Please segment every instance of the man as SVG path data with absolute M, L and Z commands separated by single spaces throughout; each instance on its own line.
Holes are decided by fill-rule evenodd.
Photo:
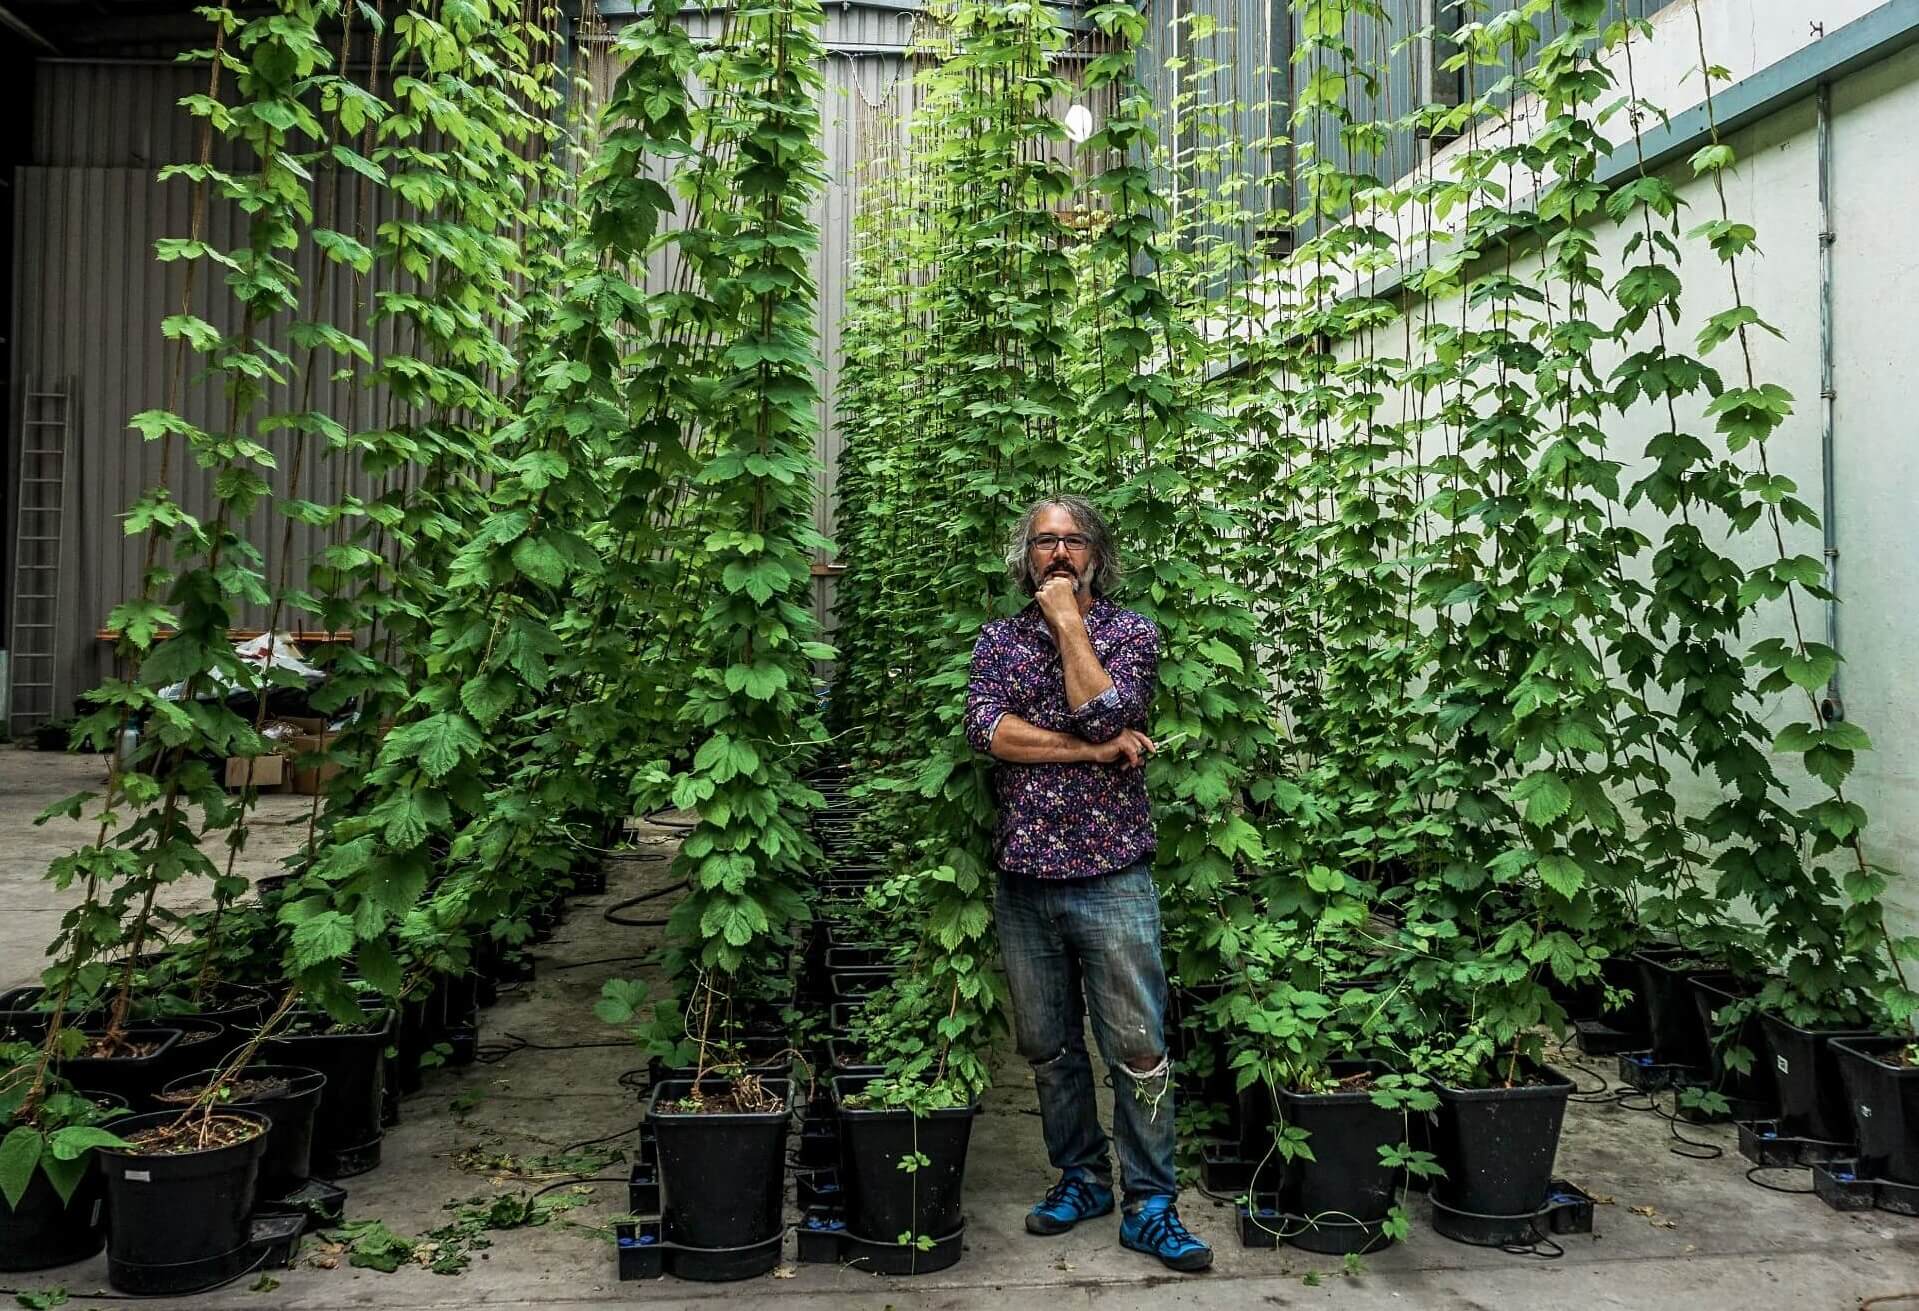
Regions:
M 1121 574 L 1107 527 L 1089 501 L 1062 495 L 1036 503 L 1022 518 L 1008 547 L 1008 572 L 1033 600 L 1019 615 L 983 627 L 972 660 L 965 728 L 972 746 L 992 756 L 999 815 L 993 850 L 1000 877 L 996 900 L 997 929 L 1012 996 L 1018 1047 L 1036 1073 L 1045 1145 L 1061 1179 L 1025 1218 L 1029 1233 L 1056 1234 L 1114 1209 L 1108 1142 L 1098 1120 L 1084 1027 L 1087 1010 L 1115 1091 L 1115 1128 L 1124 1205 L 1120 1242 L 1184 1272 L 1207 1268 L 1213 1252 L 1182 1225 L 1176 1212 L 1174 1094 L 1164 1034 L 1166 984 L 1161 956 L 1159 906 L 1150 866 L 1155 844 L 1142 764 L 1155 745 L 1143 731 L 1155 686 L 1158 638 L 1153 622 L 1106 599 Z

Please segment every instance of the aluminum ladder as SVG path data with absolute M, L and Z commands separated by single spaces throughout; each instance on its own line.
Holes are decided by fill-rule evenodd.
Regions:
M 68 496 L 69 458 L 72 433 L 73 389 L 69 382 L 54 389 L 30 384 L 24 398 L 15 520 L 14 585 L 12 599 L 10 732 L 17 736 L 56 716 L 54 687 L 64 540 L 64 513 Z

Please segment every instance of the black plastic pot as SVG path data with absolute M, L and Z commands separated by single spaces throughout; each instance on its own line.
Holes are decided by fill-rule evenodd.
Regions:
M 790 1080 L 767 1080 L 765 1087 L 783 1100 L 779 1111 L 730 1113 L 681 1111 L 676 1105 L 694 1089 L 692 1081 L 670 1080 L 656 1084 L 645 1115 L 654 1135 L 661 1193 L 661 1210 L 665 1240 L 694 1252 L 677 1254 L 674 1271 L 683 1277 L 716 1281 L 747 1279 L 766 1273 L 778 1265 L 782 1251 L 786 1144 L 790 1122 L 792 1087 Z M 701 1090 L 715 1094 L 726 1091 L 723 1081 L 706 1081 Z
M 1634 954 L 1639 967 L 1653 1063 L 1704 1069 L 1711 1065 L 1710 1043 L 1691 990 L 1692 978 L 1724 973 L 1681 953 L 1677 948 L 1647 948 Z
M 271 1124 L 259 1169 L 258 1198 L 268 1201 L 289 1195 L 309 1180 L 316 1119 L 326 1084 L 325 1076 L 317 1071 L 299 1066 L 251 1064 L 240 1069 L 238 1080 L 285 1080 L 286 1090 L 269 1094 L 235 1096 L 221 1105 L 247 1107 L 264 1115 Z M 217 1076 L 218 1070 L 204 1070 L 172 1081 L 164 1091 L 171 1093 L 198 1092 Z
M 1383 1227 L 1396 1198 L 1403 1171 L 1380 1164 L 1380 1148 L 1406 1142 L 1408 1120 L 1404 1112 L 1376 1106 L 1368 1090 L 1303 1093 L 1283 1090 L 1278 1094 L 1282 1113 L 1290 1125 L 1306 1130 L 1313 1159 L 1293 1162 L 1281 1200 L 1281 1211 L 1300 1219 L 1286 1222 L 1286 1242 L 1305 1250 L 1336 1255 L 1377 1250 L 1392 1242 Z M 1364 1063 L 1336 1062 L 1330 1070 L 1338 1079 L 1360 1073 L 1382 1074 L 1385 1067 Z
M 1700 975 L 1691 980 L 1695 1004 L 1708 1037 L 1712 1087 L 1729 1097 L 1747 1102 L 1753 1118 L 1770 1118 L 1777 1109 L 1777 1091 L 1762 1026 L 1757 1013 L 1748 1016 L 1735 1030 L 1728 1030 L 1714 1018 L 1724 1008 L 1752 996 L 1758 987 L 1729 974 Z M 1751 1073 L 1741 1073 L 1726 1066 L 1726 1053 L 1737 1046 L 1751 1053 Z
M 897 973 L 893 969 L 836 970 L 830 974 L 832 998 L 836 1001 L 858 1001 L 870 996 L 892 983 Z
M 883 970 L 895 974 L 899 967 L 893 948 L 880 943 L 851 943 L 830 945 L 824 951 L 824 966 L 834 972 L 869 970 Z
M 864 1091 L 873 1077 L 842 1075 L 833 1079 L 834 1096 L 840 1127 L 841 1181 L 845 1194 L 847 1231 L 858 1239 L 898 1247 L 898 1235 L 908 1232 L 934 1240 L 934 1250 L 921 1253 L 910 1243 L 905 1265 L 889 1265 L 888 1273 L 927 1273 L 952 1266 L 960 1257 L 964 1176 L 976 1105 L 931 1111 L 917 1117 L 909 1110 L 897 1108 L 852 1108 L 845 1100 Z M 898 1168 L 916 1150 L 931 1161 L 914 1172 Z
M 36 1009 L 36 1005 L 45 990 L 39 985 L 24 985 L 0 991 L 0 1041 L 19 1041 L 36 1042 L 45 1036 L 47 1017 L 45 1013 Z
M 140 1057 L 83 1057 L 57 1063 L 56 1071 L 81 1091 L 116 1094 L 136 1108 L 145 1106 L 172 1073 L 170 1052 L 179 1043 L 183 1030 L 173 1027 L 138 1025 L 127 1028 L 127 1037 L 141 1041 L 156 1041 L 160 1044 L 155 1051 Z M 88 1030 L 89 1036 L 100 1036 L 98 1031 Z
M 1843 1038 L 1832 1041 L 1831 1049 L 1839 1067 L 1857 1128 L 1857 1177 L 1919 1186 L 1919 1066 L 1903 1064 L 1898 1055 L 1915 1040 L 1908 1037 L 1877 1036 L 1868 1038 Z
M 1539 1235 L 1536 1217 L 1546 1203 L 1572 1081 L 1544 1066 L 1526 1069 L 1525 1076 L 1537 1082 L 1482 1089 L 1439 1087 L 1440 1108 L 1432 1114 L 1432 1149 L 1446 1175 L 1432 1184 L 1435 1231 L 1458 1241 L 1486 1246 L 1529 1245 Z
M 17 1207 L 11 1207 L 0 1197 L 0 1272 L 19 1272 L 49 1269 L 85 1259 L 100 1250 L 105 1240 L 104 1184 L 98 1167 L 91 1162 L 69 1198 L 63 1202 L 40 1168 L 35 1169 Z M 118 1117 L 124 1118 L 128 1111 L 124 1099 L 99 1094 L 101 1104 L 112 1103 Z M 0 1138 L 5 1138 L 7 1126 L 0 1124 Z
M 1856 1133 L 1843 1082 L 1831 1044 L 1834 1039 L 1870 1038 L 1878 1036 L 1876 1031 L 1862 1026 L 1814 1030 L 1797 1027 L 1778 1015 L 1767 1011 L 1760 1016 L 1778 1093 L 1779 1128 L 1782 1135 L 1850 1145 Z
M 240 1275 L 252 1259 L 250 1220 L 269 1124 L 266 1116 L 249 1109 L 226 1109 L 216 1114 L 250 1122 L 258 1130 L 243 1141 L 203 1151 L 150 1156 L 111 1148 L 98 1149 L 99 1168 L 104 1178 L 108 1213 L 108 1283 L 119 1291 L 142 1295 L 174 1295 L 206 1289 Z M 177 1110 L 130 1117 L 113 1126 L 123 1136 L 176 1122 Z
M 828 1059 L 831 1076 L 852 1075 L 876 1075 L 883 1072 L 885 1066 L 869 1059 L 865 1050 L 848 1039 L 835 1037 L 827 1040 Z
M 359 1031 L 278 1034 L 261 1045 L 262 1054 L 280 1063 L 313 1070 L 326 1077 L 325 1091 L 316 1114 L 311 1161 L 312 1172 L 323 1178 L 338 1179 L 363 1173 L 379 1165 L 383 1135 L 382 1108 L 385 1085 L 385 1052 L 394 1020 L 390 1009 L 368 1014 L 366 1027 Z M 291 1021 L 325 1027 L 327 1016 L 309 1013 L 294 1016 Z

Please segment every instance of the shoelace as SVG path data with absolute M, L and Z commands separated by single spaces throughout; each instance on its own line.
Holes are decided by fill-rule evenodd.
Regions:
M 1140 1224 L 1140 1237 L 1143 1242 L 1155 1250 L 1165 1249 L 1170 1245 L 1177 1249 L 1202 1246 L 1198 1239 L 1187 1230 L 1174 1210 L 1170 1207 L 1149 1213 Z
M 1047 1193 L 1042 1204 L 1043 1208 L 1057 1208 L 1063 1203 L 1069 1203 L 1074 1210 L 1084 1213 L 1093 1210 L 1094 1199 L 1089 1186 L 1083 1177 L 1076 1175 L 1062 1177 Z

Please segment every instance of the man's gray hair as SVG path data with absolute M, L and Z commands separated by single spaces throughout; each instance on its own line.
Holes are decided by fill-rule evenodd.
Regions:
M 1080 532 L 1090 539 L 1088 576 L 1095 596 L 1108 597 L 1122 579 L 1123 571 L 1107 524 L 1090 501 L 1082 496 L 1063 494 L 1042 499 L 1029 507 L 1021 517 L 1008 542 L 1005 561 L 1010 578 L 1029 596 L 1037 592 L 1037 581 L 1033 575 L 1030 556 L 1030 544 L 1035 522 L 1042 512 L 1050 508 L 1063 509 L 1072 519 Z

